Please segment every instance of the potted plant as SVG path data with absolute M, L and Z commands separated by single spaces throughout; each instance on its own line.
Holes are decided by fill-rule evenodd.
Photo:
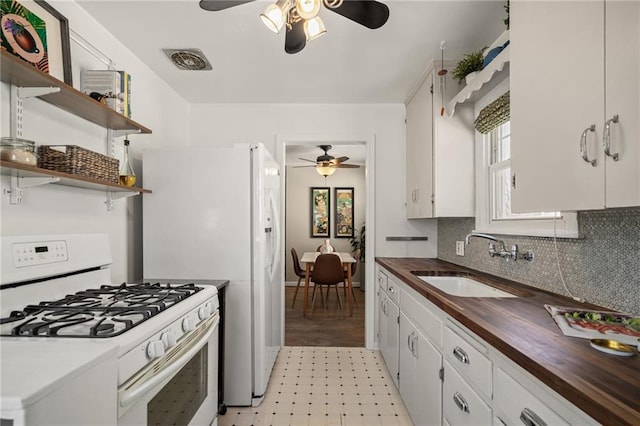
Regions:
M 356 260 L 361 262 L 362 264 L 360 268 L 360 290 L 363 291 L 365 290 L 365 243 L 366 229 L 366 225 L 364 221 L 359 231 L 355 229 L 355 235 L 349 241 L 353 251 L 360 249 L 360 256 Z
M 470 75 L 476 75 L 472 74 L 482 70 L 483 62 L 484 60 L 483 53 L 486 47 L 484 47 L 479 50 L 465 55 L 462 60 L 460 60 L 452 72 L 453 77 L 459 80 L 460 84 L 464 80 Z M 471 80 L 469 79 L 467 83 Z

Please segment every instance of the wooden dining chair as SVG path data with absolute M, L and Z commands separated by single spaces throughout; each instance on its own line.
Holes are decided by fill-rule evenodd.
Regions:
M 347 268 L 351 268 L 351 274 L 352 280 L 355 275 L 359 261 L 360 255 L 361 253 L 361 249 L 357 249 L 351 254 L 357 262 L 348 264 Z M 343 286 L 345 301 L 347 298 L 348 274 L 346 268 L 344 268 L 343 277 Z M 351 290 L 353 299 L 356 307 L 358 307 L 353 286 L 352 286 Z M 363 283 L 359 284 L 363 286 Z
M 301 267 L 298 255 L 295 248 L 291 248 L 291 255 L 292 255 L 294 271 L 298 278 L 298 280 L 294 295 L 292 304 L 292 308 L 294 307 L 296 299 L 302 280 L 305 279 L 306 274 L 305 269 Z
M 335 287 L 340 309 L 342 312 L 342 303 L 338 289 L 338 284 L 343 283 L 344 271 L 341 259 L 337 254 L 320 254 L 316 259 L 313 270 L 311 275 L 311 279 L 314 283 L 314 288 L 312 296 L 312 301 L 311 312 L 313 312 L 316 298 L 316 291 L 318 288 L 322 299 L 322 286 L 327 286 L 327 301 L 328 299 L 330 285 Z

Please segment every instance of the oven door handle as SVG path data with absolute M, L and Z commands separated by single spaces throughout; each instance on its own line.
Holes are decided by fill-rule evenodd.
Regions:
M 219 315 L 216 311 L 203 325 L 197 328 L 190 334 L 186 336 L 163 357 L 148 365 L 125 383 L 119 390 L 119 403 L 122 408 L 126 407 L 130 405 L 163 381 L 171 377 L 200 351 L 207 342 L 219 323 Z

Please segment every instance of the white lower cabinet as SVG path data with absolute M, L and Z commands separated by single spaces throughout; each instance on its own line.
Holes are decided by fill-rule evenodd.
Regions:
M 569 425 L 564 419 L 550 409 L 524 387 L 523 384 L 519 383 L 501 368 L 496 368 L 495 377 L 495 382 L 496 394 L 494 400 L 494 405 L 496 413 L 496 418 L 502 423 L 508 425 L 519 425 L 523 423 L 527 425 Z
M 443 415 L 446 420 L 451 426 L 462 425 L 490 425 L 492 420 L 492 412 L 491 408 L 471 387 L 453 366 L 445 359 L 444 364 L 443 403 Z
M 447 426 L 468 425 L 525 425 L 530 426 L 553 425 L 598 425 L 592 418 L 477 336 L 407 285 L 391 279 L 392 274 L 376 264 L 379 279 L 378 298 L 378 341 L 380 350 L 413 423 L 417 426 L 443 425 Z M 390 287 L 394 289 L 393 293 L 388 293 Z
M 434 347 L 415 324 L 401 310 L 400 315 L 400 333 L 399 366 L 400 375 L 399 388 L 401 397 L 412 420 L 415 425 L 439 425 L 441 421 L 441 382 L 440 375 L 442 363 L 442 356 L 439 350 Z
M 398 306 L 388 297 L 385 291 L 379 289 L 378 337 L 380 350 L 386 364 L 388 370 L 397 388 L 398 386 L 398 349 L 399 323 L 398 325 L 399 310 Z

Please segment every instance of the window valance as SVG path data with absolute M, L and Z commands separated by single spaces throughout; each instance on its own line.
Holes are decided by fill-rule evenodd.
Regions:
M 485 134 L 489 132 L 508 121 L 510 118 L 510 92 L 507 92 L 481 110 L 474 122 L 475 127 L 478 132 Z

